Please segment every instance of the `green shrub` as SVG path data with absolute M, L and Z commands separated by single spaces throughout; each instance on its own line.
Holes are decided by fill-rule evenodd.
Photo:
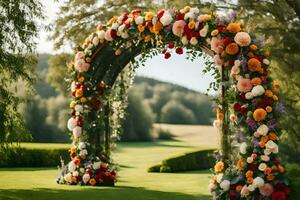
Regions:
M 0 167 L 41 167 L 56 166 L 60 165 L 60 157 L 67 163 L 69 160 L 69 156 L 68 149 L 30 149 L 18 147 L 11 147 L 13 148 L 8 148 L 4 150 L 0 150 Z
M 185 171 L 202 170 L 209 169 L 214 165 L 215 161 L 214 152 L 216 150 L 210 149 L 208 150 L 200 150 L 188 153 L 167 159 L 162 161 L 162 165 L 157 165 L 153 166 L 148 169 L 148 172 L 181 172 Z
M 300 165 L 294 164 L 289 164 L 291 165 L 287 165 L 287 176 L 291 183 L 291 194 L 289 198 L 291 200 L 293 200 L 300 199 L 300 190 L 299 192 L 300 184 Z
M 169 130 L 160 129 L 158 132 L 158 139 L 163 140 L 173 140 L 174 136 Z

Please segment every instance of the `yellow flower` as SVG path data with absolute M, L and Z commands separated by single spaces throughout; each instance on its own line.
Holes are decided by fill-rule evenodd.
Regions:
M 72 109 L 76 106 L 76 102 L 75 101 L 71 101 L 70 104 L 70 108 Z
M 241 160 L 239 160 L 236 165 L 237 169 L 239 170 L 243 170 L 244 166 L 244 162 Z
M 152 38 L 151 35 L 146 35 L 148 36 L 145 36 L 144 40 L 145 42 L 149 42 L 151 39 Z
M 83 81 L 84 83 L 85 78 L 82 76 L 77 80 L 82 83 Z
M 144 32 L 145 31 L 145 27 L 141 24 L 139 24 L 138 27 L 139 32 Z
M 78 89 L 77 91 L 76 89 L 75 96 L 76 97 L 78 97 L 76 98 L 83 96 L 83 90 L 82 89 Z
M 87 101 L 88 100 L 84 97 L 81 97 L 80 100 L 81 103 L 86 103 Z
M 145 16 L 145 20 L 148 21 L 152 20 L 154 16 L 154 13 L 152 12 L 146 12 Z
M 224 167 L 224 163 L 221 161 L 219 161 L 219 163 L 218 161 L 214 167 L 216 173 L 217 172 L 218 173 L 223 171 Z
M 107 23 L 108 26 L 112 25 L 113 23 L 117 21 L 118 18 L 119 17 L 115 16 L 111 18 Z
M 158 22 L 153 26 L 153 31 L 152 29 L 153 33 L 158 34 L 163 27 L 162 23 Z
M 193 20 L 189 22 L 188 25 L 189 29 L 194 29 L 195 27 L 195 21 Z

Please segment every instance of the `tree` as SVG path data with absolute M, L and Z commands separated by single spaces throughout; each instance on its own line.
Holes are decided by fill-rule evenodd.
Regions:
M 0 54 L 0 144 L 7 144 L 15 141 L 19 141 L 28 138 L 28 134 L 25 134 L 24 124 L 21 116 L 17 109 L 18 105 L 23 99 L 17 95 L 18 89 L 16 83 L 21 80 L 26 84 L 26 89 L 30 89 L 31 85 L 34 80 L 33 66 L 35 62 L 34 50 L 36 45 L 34 40 L 37 35 L 38 29 L 37 19 L 44 17 L 41 10 L 42 6 L 40 2 L 36 0 L 10 0 L 8 1 L 0 1 L 0 47 L 1 45 Z

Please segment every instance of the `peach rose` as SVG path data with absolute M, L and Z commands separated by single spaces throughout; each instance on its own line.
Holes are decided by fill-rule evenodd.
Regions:
M 211 42 L 211 50 L 215 51 L 215 52 L 220 54 L 223 50 L 224 48 L 224 44 L 222 40 L 215 37 L 212 37 Z
M 265 119 L 267 115 L 267 113 L 264 109 L 260 108 L 258 109 L 256 109 L 253 114 L 253 119 L 254 117 L 255 121 L 261 121 Z
M 266 197 L 270 196 L 273 192 L 273 186 L 271 184 L 267 183 L 268 184 L 265 184 L 261 187 L 259 189 L 260 193 L 264 196 Z
M 244 92 L 244 93 L 248 92 L 252 89 L 252 85 L 250 79 L 241 78 L 238 80 L 237 87 L 240 92 Z
M 239 32 L 235 35 L 234 40 L 238 45 L 242 47 L 249 46 L 251 42 L 251 38 L 249 34 L 245 32 Z
M 179 37 L 183 37 L 182 36 L 184 32 L 184 28 L 186 24 L 187 23 L 183 20 L 178 20 L 180 21 L 177 21 L 174 23 L 172 28 L 173 34 Z
M 243 197 L 247 197 L 250 193 L 250 191 L 246 185 L 242 188 L 241 193 L 242 198 Z
M 239 74 L 240 70 L 240 68 L 236 66 L 233 66 L 231 69 L 231 76 Z
M 239 52 L 239 48 L 237 44 L 233 42 L 229 44 L 228 44 L 225 49 L 225 52 L 230 55 L 234 55 L 238 53 Z
M 240 31 L 241 30 L 240 23 L 231 23 L 227 26 L 227 30 L 231 33 L 236 33 Z

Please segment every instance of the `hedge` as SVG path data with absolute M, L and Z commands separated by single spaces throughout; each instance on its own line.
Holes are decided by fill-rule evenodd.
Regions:
M 13 147 L 15 148 L 9 148 L 4 150 L 0 150 L 0 167 L 43 167 L 56 166 L 60 165 L 60 157 L 67 163 L 69 160 L 69 156 L 68 149 L 32 149 L 17 147 Z
M 291 183 L 291 194 L 289 198 L 291 200 L 299 200 L 300 198 L 300 189 L 299 191 L 300 185 L 300 165 L 296 164 L 291 164 L 287 165 L 287 176 Z
M 163 160 L 161 165 L 157 165 L 153 166 L 148 169 L 148 172 L 168 172 L 166 173 L 173 172 L 193 171 L 196 170 L 204 170 L 209 169 L 214 165 L 215 161 L 214 153 L 215 149 L 210 149 L 208 150 L 200 150 L 183 154 L 178 156 Z

